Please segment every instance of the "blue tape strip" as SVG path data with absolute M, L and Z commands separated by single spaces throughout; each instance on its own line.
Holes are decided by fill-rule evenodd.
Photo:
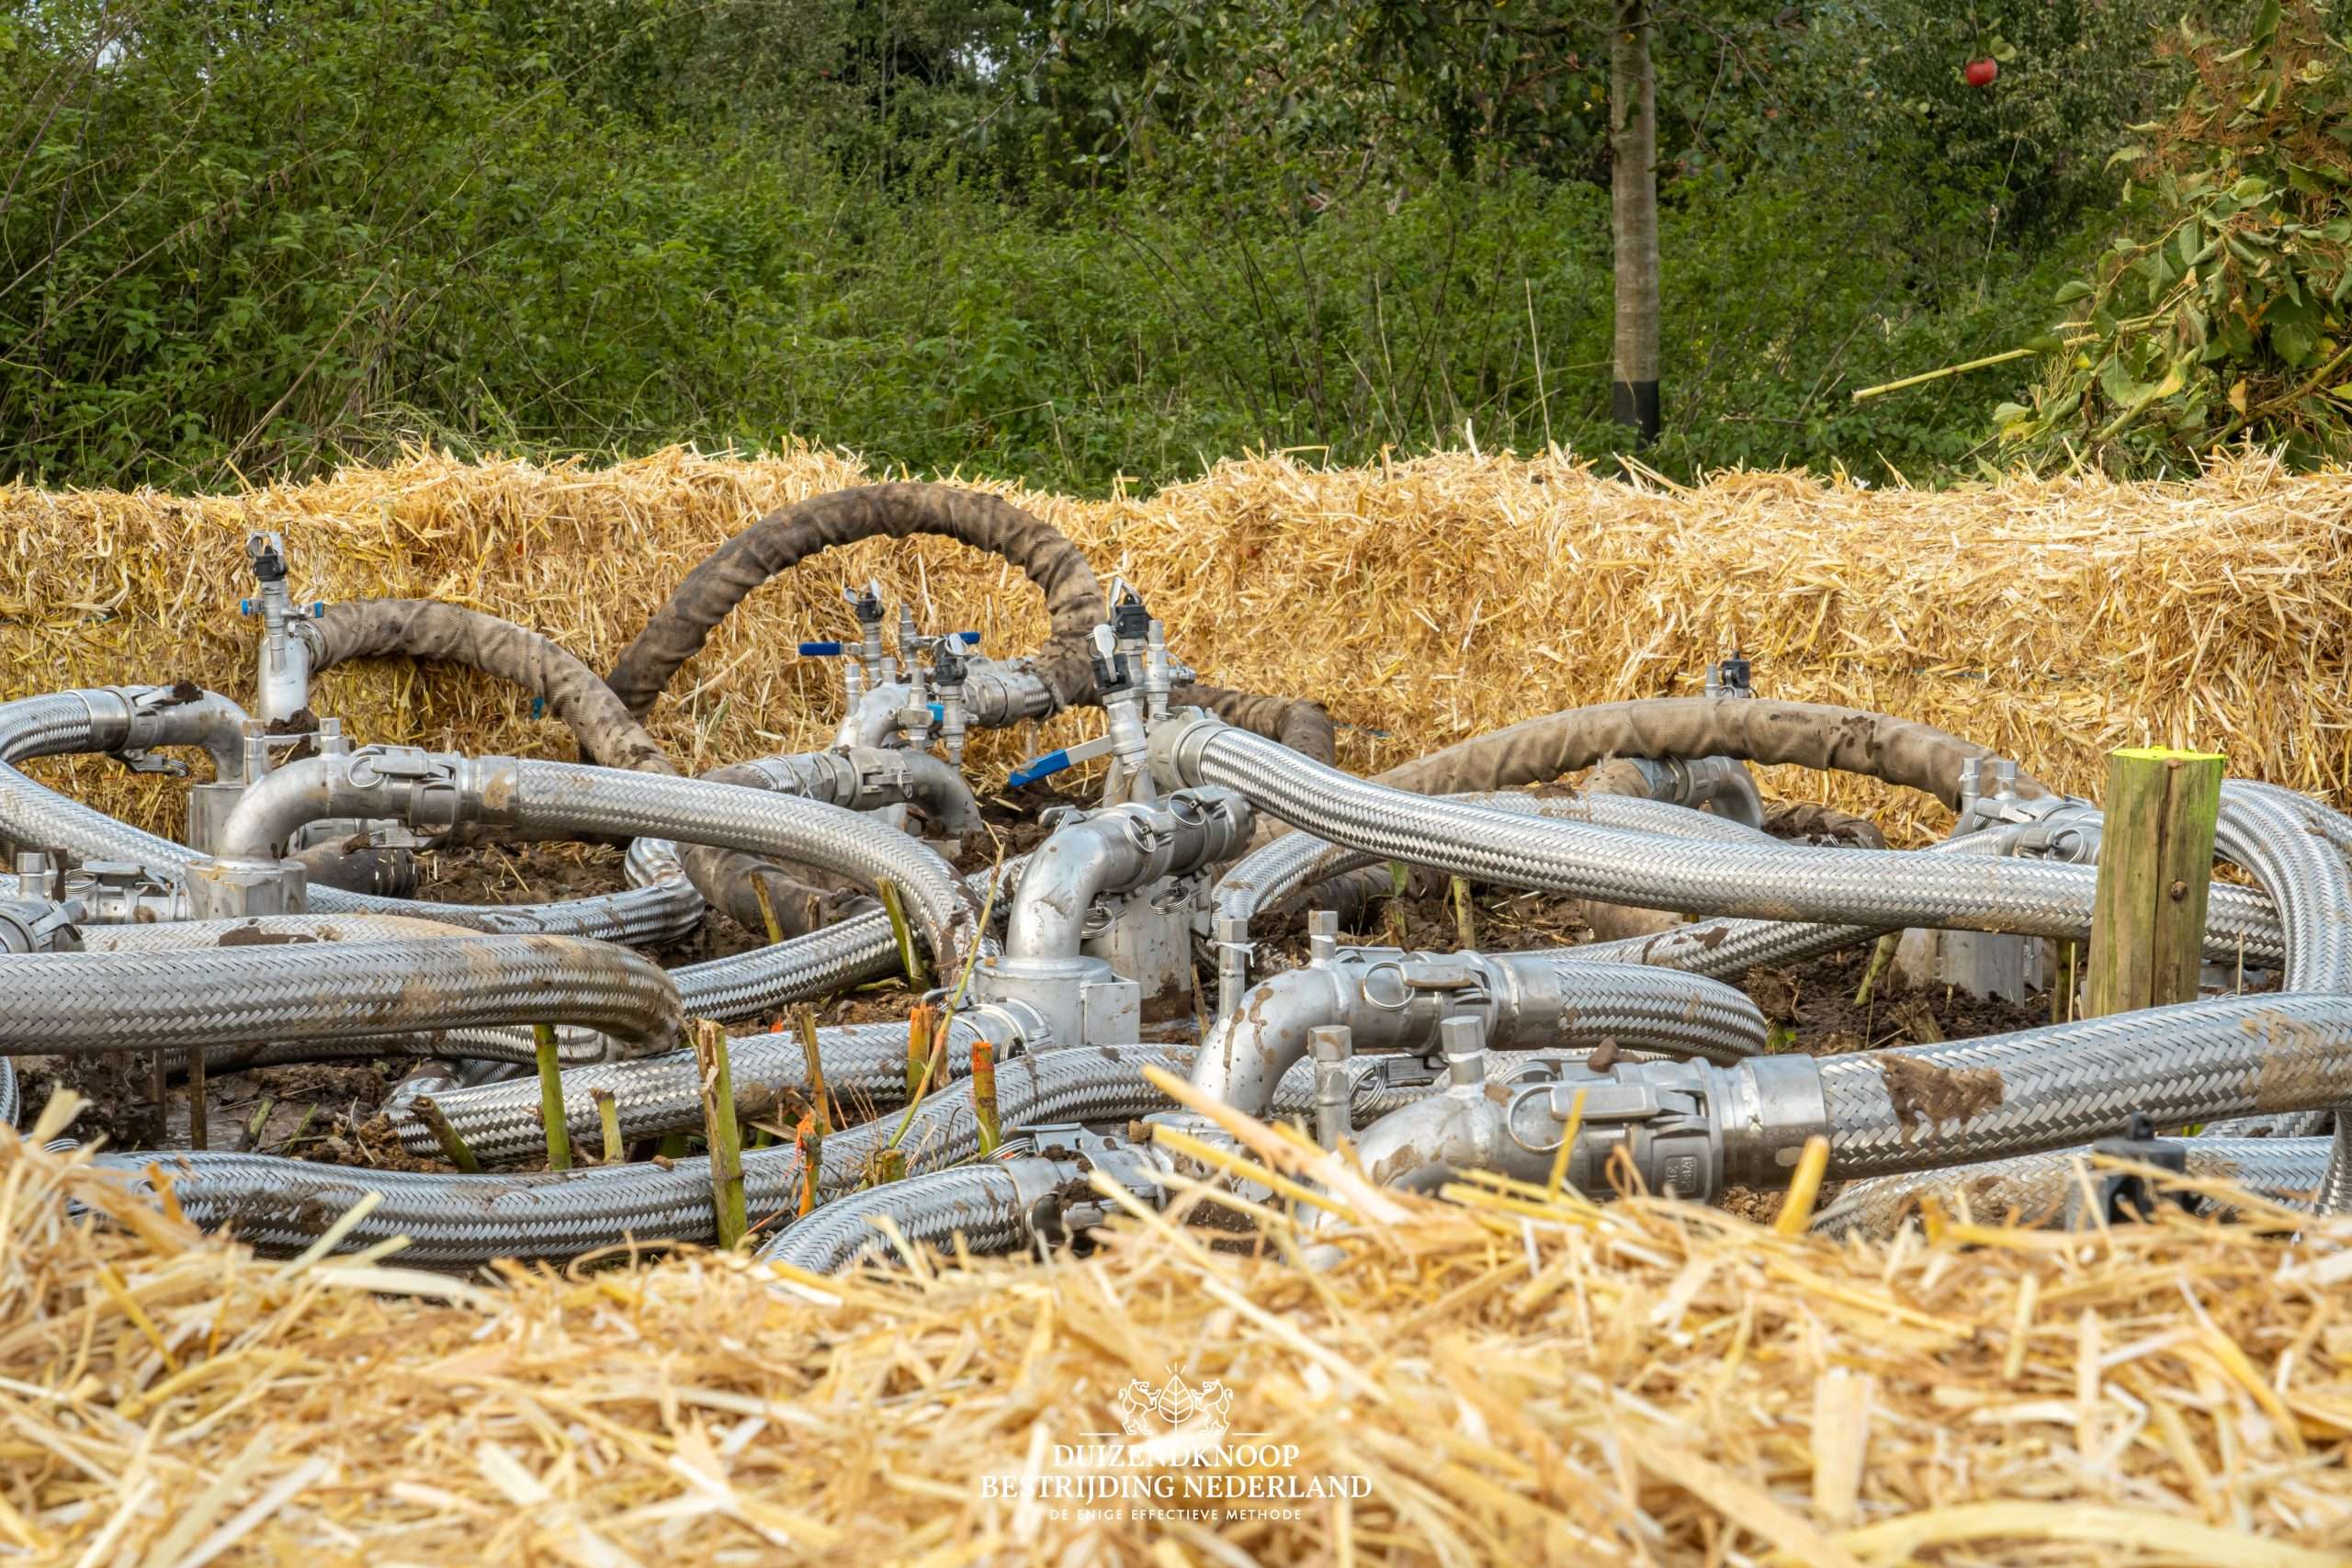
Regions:
M 838 641 L 803 641 L 798 644 L 798 653 L 804 657 L 839 657 L 843 651 L 843 645 Z
M 1064 770 L 1071 765 L 1066 748 L 1044 754 L 1014 771 L 1008 778 L 1008 787 L 1018 788 Z

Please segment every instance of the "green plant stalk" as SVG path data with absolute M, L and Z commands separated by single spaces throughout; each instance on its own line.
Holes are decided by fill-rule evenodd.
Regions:
M 462 1173 L 478 1173 L 481 1169 L 480 1161 L 430 1095 L 421 1095 L 412 1102 L 418 1117 L 433 1134 L 448 1163 Z
M 265 1094 L 258 1107 L 247 1124 L 243 1145 L 248 1152 L 257 1148 L 268 1117 L 277 1103 L 276 1096 Z
M 885 880 L 879 884 L 878 892 L 885 908 L 900 956 L 903 969 L 910 987 L 920 991 L 929 987 L 928 969 L 913 937 L 899 894 L 894 884 Z
M 763 875 L 755 872 L 750 878 L 755 900 L 771 944 L 782 943 L 785 938 L 772 901 L 772 897 Z
M 592 1093 L 597 1109 L 602 1134 L 603 1163 L 609 1165 L 624 1163 L 626 1152 L 617 1112 L 616 1097 L 609 1088 L 598 1087 Z
M 537 1071 L 541 1089 L 541 1117 L 544 1128 L 548 1168 L 555 1171 L 572 1168 L 572 1156 L 561 1081 L 558 1040 L 554 1025 L 545 1023 L 533 1024 Z
M 1874 945 L 1865 974 L 1854 998 L 1853 1006 L 1868 1007 L 1876 983 L 1894 956 L 1900 939 L 1901 932 L 1888 932 L 1882 935 Z
M 1468 881 L 1459 875 L 1450 878 L 1450 890 L 1455 909 L 1458 947 L 1462 952 L 1476 951 L 1477 943 L 1475 910 Z
M 904 1179 L 907 1173 L 905 1151 L 893 1147 L 886 1147 L 876 1152 L 869 1182 L 876 1186 Z
M 905 1093 L 910 1101 L 919 1099 L 928 1077 L 929 1062 L 935 1032 L 936 1010 L 927 1003 L 919 1003 L 909 1012 L 908 1046 L 905 1063 Z
M 747 1200 L 742 1165 L 741 1134 L 732 1089 L 728 1038 L 722 1024 L 704 1019 L 696 1023 L 695 1045 L 710 1168 L 718 1240 L 721 1249 L 732 1250 L 740 1245 L 748 1229 Z

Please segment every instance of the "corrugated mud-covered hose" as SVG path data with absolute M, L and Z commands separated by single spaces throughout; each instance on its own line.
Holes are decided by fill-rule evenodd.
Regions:
M 1044 592 L 1052 629 L 1031 663 L 1063 707 L 1084 703 L 1093 692 L 1090 636 L 1107 615 L 1093 570 L 1082 553 L 1051 525 L 1001 497 L 947 485 L 896 483 L 859 487 L 820 494 L 770 513 L 730 539 L 694 569 L 617 660 L 606 681 L 629 714 L 643 716 L 680 668 L 700 650 L 710 633 L 754 589 L 819 551 L 875 537 L 943 536 L 1001 557 L 1020 570 Z
M 545 701 L 548 711 L 577 737 L 583 759 L 604 766 L 662 773 L 677 773 L 658 744 L 593 670 L 548 637 L 488 614 L 435 601 L 386 599 L 334 604 L 309 626 L 318 637 L 313 673 L 356 658 L 399 658 L 454 664 L 501 679 Z
M 1726 756 L 1760 764 L 1785 763 L 1868 776 L 1921 790 L 1950 806 L 1957 806 L 1961 764 L 1965 759 L 1994 760 L 1991 750 L 1924 724 L 1850 708 L 1753 698 L 1645 699 L 1577 709 L 1532 719 L 1442 750 L 1377 775 L 1381 784 L 1425 795 L 1458 794 L 1545 783 L 1612 757 L 1679 758 Z M 2030 797 L 2048 793 L 2041 784 L 2021 775 L 2018 792 Z

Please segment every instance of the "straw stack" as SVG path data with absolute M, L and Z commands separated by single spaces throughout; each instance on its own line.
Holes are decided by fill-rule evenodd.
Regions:
M 1498 1184 L 1458 1191 L 1460 1205 L 1353 1189 L 1342 1262 L 1319 1274 L 1294 1264 L 1305 1236 L 1281 1216 L 1266 1258 L 1213 1249 L 1158 1215 L 1124 1220 L 1101 1252 L 791 1286 L 737 1253 L 560 1278 L 520 1271 L 461 1281 L 400 1269 L 397 1256 L 273 1265 L 131 1202 L 81 1163 L 0 1136 L 0 1552 L 48 1562 L 363 1562 L 1097 1563 L 2188 1563 L 2272 1568 L 2352 1562 L 2351 1394 L 2341 1224 L 2290 1247 L 2251 1231 L 2179 1220 L 2075 1236 L 1944 1222 L 1935 1238 L 1878 1247 L 1783 1236 L 1725 1213 L 1641 1198 L 1605 1206 Z M 1136 1386 L 1221 1404 L 1226 1450 L 1188 1464 Z M 1170 1501 L 1059 1502 L 1054 1488 L 1109 1473 L 1170 1477 Z M 111 1229 L 69 1214 L 69 1199 L 116 1216 Z M 1154 1447 L 1128 1453 L 1123 1413 Z M 1071 1450 L 1119 1445 L 1115 1465 Z
M 2190 483 L 2124 485 L 2086 477 L 1944 491 L 1883 491 L 1789 474 L 1736 472 L 1686 490 L 1645 474 L 1608 477 L 1576 460 L 1450 454 L 1375 468 L 1318 470 L 1276 457 L 1233 463 L 1148 497 L 1086 502 L 998 487 L 1066 530 L 1104 572 L 1125 571 L 1167 622 L 1176 649 L 1221 683 L 1323 698 L 1342 723 L 1342 761 L 1368 769 L 1562 706 L 1695 690 L 1706 661 L 1736 643 L 1752 656 L 1766 695 L 1849 703 L 1931 722 L 2003 750 L 2062 786 L 2095 790 L 2103 752 L 2120 743 L 2190 744 L 2228 752 L 2233 770 L 2352 802 L 2346 536 L 2352 492 L 2341 475 L 2291 476 L 2259 459 L 2232 462 Z M 242 697 L 249 692 L 251 628 L 237 618 L 246 528 L 282 529 L 303 596 L 433 595 L 536 626 L 604 669 L 697 559 L 770 508 L 868 477 L 854 460 L 808 449 L 746 461 L 677 449 L 611 468 L 465 463 L 422 452 L 400 466 L 218 498 L 1 489 L 0 638 L 6 696 L 76 684 L 188 678 Z M 654 728 L 695 767 L 821 740 L 838 706 L 835 671 L 795 657 L 798 638 L 843 629 L 839 587 L 876 575 L 938 627 L 978 627 L 996 654 L 1024 652 L 1046 630 L 1036 594 L 1004 565 L 937 541 L 870 545 L 818 559 L 752 596 L 680 677 Z M 488 750 L 560 751 L 563 738 L 514 694 L 472 680 L 392 665 L 333 676 L 324 697 L 359 736 Z M 51 772 L 97 804 L 158 826 L 177 811 L 167 786 L 87 761 Z M 1779 793 L 1886 813 L 1882 792 L 1792 776 L 1770 782 Z M 988 767 L 1071 732 L 1075 718 L 1045 736 L 993 737 L 978 752 Z

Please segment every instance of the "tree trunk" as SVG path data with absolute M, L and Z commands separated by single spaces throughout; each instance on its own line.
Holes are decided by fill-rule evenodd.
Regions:
M 1612 418 L 1635 427 L 1644 445 L 1654 440 L 1659 433 L 1659 257 L 1657 235 L 1655 83 L 1650 52 L 1651 13 L 1649 0 L 1613 0 L 1611 142 L 1614 254 L 1614 365 L 1611 392 Z

